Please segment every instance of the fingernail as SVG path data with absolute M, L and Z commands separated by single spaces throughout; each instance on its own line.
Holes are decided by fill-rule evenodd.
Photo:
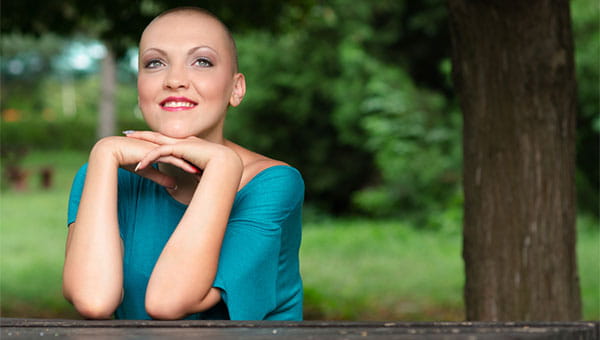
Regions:
M 137 172 L 139 170 L 141 163 L 140 161 L 136 166 L 134 170 L 134 172 Z
M 136 132 L 133 130 L 125 130 L 121 132 L 125 135 L 126 135 Z
M 174 191 L 178 189 L 178 186 L 176 185 L 169 187 L 168 188 Z

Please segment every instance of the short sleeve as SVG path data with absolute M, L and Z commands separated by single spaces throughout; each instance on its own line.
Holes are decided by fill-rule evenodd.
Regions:
M 227 306 L 231 320 L 267 320 L 280 304 L 280 299 L 283 293 L 277 283 L 283 276 L 296 275 L 301 291 L 301 282 L 297 266 L 293 261 L 287 267 L 282 257 L 282 248 L 286 247 L 297 256 L 300 243 L 300 230 L 286 230 L 294 224 L 296 229 L 301 228 L 300 220 L 290 224 L 290 217 L 298 218 L 304 196 L 304 184 L 300 173 L 294 168 L 287 166 L 276 166 L 267 169 L 260 173 L 239 192 L 233 207 L 222 247 L 217 274 L 214 285 L 222 290 L 222 297 Z
M 71 188 L 68 204 L 67 226 L 75 222 L 80 201 L 84 185 L 87 169 L 87 162 L 79 169 L 74 178 Z

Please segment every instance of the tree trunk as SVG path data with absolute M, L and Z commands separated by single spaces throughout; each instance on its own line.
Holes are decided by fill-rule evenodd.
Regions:
M 464 235 L 463 254 L 466 272 L 465 299 L 468 320 L 575 320 L 581 318 L 581 304 L 576 262 L 575 154 L 576 85 L 574 73 L 573 44 L 568 0 L 478 0 L 448 0 L 453 48 L 453 77 L 464 118 Z
M 115 55 L 113 50 L 107 46 L 106 54 L 102 61 L 101 68 L 101 94 L 99 104 L 99 111 L 97 131 L 97 137 L 101 138 L 112 135 L 114 134 L 116 129 L 115 116 L 115 93 L 117 84 L 116 83 L 116 68 Z

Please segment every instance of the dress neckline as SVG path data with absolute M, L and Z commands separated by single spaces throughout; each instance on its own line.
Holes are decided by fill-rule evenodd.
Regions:
M 247 187 L 251 186 L 251 184 L 255 182 L 256 179 L 261 177 L 271 169 L 284 167 L 285 168 L 293 168 L 289 165 L 277 164 L 265 168 L 256 173 L 244 186 L 237 191 L 234 201 L 234 205 L 240 195 L 245 191 Z M 180 202 L 170 195 L 166 188 L 154 182 L 151 182 L 160 187 L 160 192 L 168 197 L 169 201 L 180 207 L 186 209 L 190 205 Z

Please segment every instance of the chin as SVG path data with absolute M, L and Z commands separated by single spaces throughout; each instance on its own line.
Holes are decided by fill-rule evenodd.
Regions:
M 192 136 L 196 136 L 195 135 L 189 132 L 181 131 L 156 131 L 168 137 L 182 139 Z
M 168 137 L 180 139 L 188 138 L 193 136 L 205 139 L 209 138 L 212 136 L 218 136 L 223 134 L 218 129 L 218 127 L 208 127 L 196 125 L 191 124 L 194 122 L 179 122 L 175 123 L 171 122 L 171 124 L 167 125 L 162 124 L 151 126 L 150 127 L 153 131 L 158 132 Z
M 151 129 L 162 134 L 168 137 L 175 138 L 185 138 L 196 135 L 196 134 L 187 127 L 182 125 L 176 124 L 178 125 L 173 125 L 165 127 L 166 126 L 161 126 Z

